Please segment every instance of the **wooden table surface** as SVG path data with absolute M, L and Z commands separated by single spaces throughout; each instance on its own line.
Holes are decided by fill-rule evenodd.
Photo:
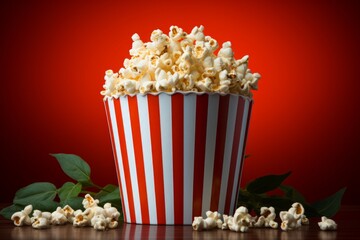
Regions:
M 338 214 L 333 218 L 338 224 L 338 231 L 320 231 L 317 224 L 319 218 L 310 219 L 310 226 L 303 226 L 297 230 L 286 232 L 279 229 L 251 228 L 247 233 L 238 233 L 227 230 L 222 230 L 218 229 L 210 231 L 203 231 L 201 232 L 193 231 L 191 226 L 163 226 L 143 225 L 129 224 L 123 223 L 116 229 L 108 230 L 103 232 L 95 230 L 91 228 L 76 228 L 71 225 L 59 226 L 53 226 L 48 229 L 39 230 L 28 227 L 15 227 L 12 222 L 0 217 L 0 239 L 20 239 L 18 240 L 29 239 L 65 239 L 69 240 L 76 239 L 85 239 L 89 240 L 102 239 L 187 239 L 240 239 L 253 240 L 257 239 L 266 240 L 311 239 L 330 240 L 341 239 L 339 240 L 356 239 L 360 239 L 359 234 L 360 222 L 359 218 L 360 214 L 360 206 L 343 206 Z

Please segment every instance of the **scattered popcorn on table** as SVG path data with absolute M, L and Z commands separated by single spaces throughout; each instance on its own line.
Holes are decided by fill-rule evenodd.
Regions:
M 194 220 L 192 224 L 193 229 L 199 231 L 204 230 L 208 230 L 216 228 L 221 228 L 222 225 L 221 216 L 217 211 L 214 212 L 208 211 L 206 213 L 207 218 L 205 219 L 204 219 L 201 217 L 194 217 Z
M 68 205 L 64 206 L 63 208 L 59 207 L 53 212 L 43 212 L 35 209 L 32 217 L 29 216 L 33 209 L 32 205 L 28 205 L 21 211 L 14 213 L 11 218 L 16 226 L 30 225 L 34 228 L 39 229 L 43 229 L 48 228 L 52 225 L 62 225 L 69 222 L 75 227 L 80 227 L 91 226 L 97 230 L 103 230 L 116 228 L 118 225 L 118 221 L 120 216 L 120 212 L 116 208 L 111 206 L 111 203 L 104 204 L 104 208 L 99 206 L 98 207 L 99 200 L 95 199 L 88 194 L 87 194 L 82 202 L 85 209 L 83 212 L 81 209 L 75 211 Z
M 325 231 L 328 230 L 335 230 L 337 229 L 337 225 L 335 221 L 324 216 L 321 218 L 321 222 L 318 222 L 318 224 L 321 230 Z
M 216 56 L 214 52 L 218 49 L 219 45 L 217 41 L 209 36 L 204 35 L 204 26 L 194 27 L 190 34 L 186 33 L 183 29 L 176 26 L 171 26 L 169 34 L 165 34 L 159 29 L 152 31 L 149 42 L 144 43 L 136 32 L 131 38 L 133 39 L 132 47 L 129 51 L 131 58 L 124 60 L 123 66 L 119 71 L 115 73 L 111 70 L 105 71 L 105 78 L 104 90 L 100 93 L 107 98 L 117 98 L 123 95 L 141 93 L 172 92 L 180 91 L 201 92 L 217 92 L 225 94 L 229 93 L 250 96 L 252 95 L 251 90 L 257 90 L 257 83 L 261 76 L 257 73 L 252 73 L 248 66 L 248 62 L 249 56 L 245 56 L 237 61 L 234 57 L 234 53 L 232 47 L 231 42 L 224 42 L 219 50 Z
M 32 227 L 38 229 L 42 229 L 50 227 L 51 222 L 51 218 L 52 216 L 50 212 L 43 212 L 38 210 L 34 210 L 33 215 L 32 219 L 31 217 Z
M 27 205 L 23 210 L 19 212 L 15 212 L 11 217 L 11 219 L 14 223 L 14 225 L 19 226 L 27 225 L 31 225 L 31 220 L 29 216 L 31 213 L 33 208 L 32 205 Z
M 257 221 L 254 225 L 256 227 L 266 227 L 277 228 L 279 223 L 275 222 L 276 215 L 275 210 L 273 207 L 261 207 L 260 212 L 261 216 L 259 217 Z

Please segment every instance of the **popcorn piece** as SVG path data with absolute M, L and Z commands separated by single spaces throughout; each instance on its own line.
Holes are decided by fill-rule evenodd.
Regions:
M 31 213 L 33 208 L 32 205 L 27 205 L 23 210 L 19 212 L 15 212 L 11 217 L 11 219 L 14 223 L 14 225 L 19 226 L 27 225 L 31 225 L 31 220 L 29 216 Z
M 183 36 L 184 38 L 186 34 L 184 34 L 183 29 L 176 26 L 171 26 L 170 29 L 169 36 L 172 40 L 177 41 L 181 39 Z
M 132 49 L 129 51 L 130 55 L 135 56 L 140 54 L 141 50 L 145 50 L 144 44 L 141 40 L 138 34 L 136 33 L 131 37 L 133 41 L 132 45 Z
M 194 220 L 192 224 L 193 229 L 197 231 L 202 231 L 203 229 L 207 229 L 203 226 L 205 225 L 204 220 L 202 217 L 194 217 Z
M 65 211 L 60 207 L 59 207 L 50 215 L 52 216 L 51 219 L 51 224 L 56 225 L 62 225 L 68 222 L 68 220 L 66 216 L 65 215 Z
M 31 217 L 32 226 L 33 228 L 40 229 L 48 228 L 49 227 L 51 222 L 51 218 L 52 216 L 50 212 L 42 212 L 38 210 L 34 210 L 33 215 L 32 219 Z
M 234 55 L 233 51 L 231 47 L 231 43 L 232 42 L 228 41 L 224 43 L 223 43 L 221 48 L 218 53 L 218 57 L 221 57 L 224 62 L 229 65 L 231 65 L 232 60 L 233 62 Z
M 98 206 L 97 204 L 99 203 L 99 200 L 96 199 L 95 201 L 94 199 L 90 194 L 86 194 L 84 199 L 82 203 L 85 209 L 86 209 Z
M 89 221 L 88 216 L 89 211 L 88 209 L 83 212 L 82 210 L 78 210 L 74 212 L 73 226 L 78 227 L 82 227 L 87 226 L 89 225 Z
M 105 215 L 107 223 L 108 228 L 116 228 L 118 225 L 118 220 L 120 216 L 120 214 L 118 210 L 116 208 L 112 207 L 110 203 L 106 203 L 104 206 Z
M 223 215 L 224 221 L 222 225 L 222 229 L 228 229 L 232 231 L 239 232 L 247 232 L 253 221 L 253 217 L 249 214 L 248 215 L 248 210 L 246 207 L 240 206 L 235 212 L 234 217 L 225 215 Z
M 305 211 L 303 205 L 297 202 L 295 203 L 293 203 L 291 208 L 290 208 L 288 212 L 294 216 L 294 218 L 298 218 L 297 219 L 301 218 Z
M 254 226 L 259 227 L 267 227 L 276 228 L 278 227 L 278 223 L 274 221 L 276 217 L 275 209 L 272 207 L 261 207 L 260 212 L 261 215 L 257 221 Z
M 65 205 L 67 206 L 64 206 L 62 210 L 64 211 L 64 214 L 68 221 L 68 222 L 73 223 L 74 215 L 74 211 L 69 205 Z
M 292 206 L 289 210 L 289 213 L 293 214 L 295 218 L 299 219 L 298 220 L 298 226 L 305 225 L 309 224 L 309 221 L 304 214 L 305 212 L 305 210 L 301 203 L 295 202 L 297 203 L 292 204 Z
M 175 91 L 175 86 L 177 83 L 179 79 L 179 75 L 176 73 L 172 74 L 169 72 L 166 73 L 165 71 L 161 69 L 157 69 L 155 72 L 155 78 L 157 81 L 155 85 L 156 90 L 160 91 L 171 92 Z
M 222 216 L 216 211 L 214 212 L 208 211 L 206 213 L 207 218 L 205 219 L 204 219 L 201 217 L 194 217 L 194 220 L 192 224 L 193 229 L 199 231 L 204 230 L 208 230 L 216 228 L 221 228 L 222 226 L 222 222 L 220 218 Z
M 190 40 L 195 41 L 203 41 L 205 40 L 205 36 L 203 32 L 204 28 L 202 25 L 199 27 L 194 27 L 191 32 L 188 36 Z
M 324 216 L 321 218 L 321 222 L 318 222 L 318 224 L 321 230 L 325 231 L 328 230 L 335 230 L 337 229 L 337 225 L 335 221 Z
M 208 49 L 212 52 L 214 52 L 218 47 L 218 42 L 214 39 L 209 36 L 206 36 L 205 39 L 206 42 L 205 43 L 206 48 Z
M 279 214 L 282 221 L 281 225 L 281 229 L 285 231 L 292 230 L 297 228 L 302 225 L 299 225 L 298 222 L 299 218 L 295 218 L 294 215 L 286 211 L 281 211 L 280 214 Z
M 100 214 L 101 215 L 95 215 L 91 220 L 91 225 L 92 225 L 94 229 L 103 231 L 106 230 L 107 226 L 107 222 L 105 218 L 105 216 Z

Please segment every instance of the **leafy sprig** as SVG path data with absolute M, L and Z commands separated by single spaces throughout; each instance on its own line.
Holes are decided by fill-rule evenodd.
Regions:
M 99 199 L 100 206 L 108 202 L 121 211 L 120 195 L 118 186 L 110 184 L 102 187 L 93 182 L 90 176 L 91 170 L 89 165 L 79 156 L 72 154 L 51 154 L 51 156 L 55 157 L 65 174 L 76 182 L 66 182 L 58 189 L 54 184 L 47 182 L 36 182 L 18 190 L 15 195 L 12 205 L 5 208 L 0 211 L 0 214 L 9 220 L 14 212 L 22 210 L 26 206 L 30 204 L 36 209 L 44 211 L 54 211 L 59 206 L 64 207 L 65 205 L 69 205 L 75 209 L 83 209 L 82 203 L 84 194 L 90 193 L 94 198 Z M 97 189 L 97 191 L 93 191 L 93 189 Z
M 261 206 L 273 206 L 277 212 L 288 210 L 294 202 L 299 202 L 304 206 L 307 217 L 318 217 L 322 216 L 331 217 L 335 215 L 340 208 L 342 198 L 346 188 L 341 189 L 332 195 L 324 199 L 311 204 L 307 202 L 304 196 L 294 188 L 287 185 L 283 185 L 284 180 L 290 176 L 291 172 L 279 175 L 269 175 L 258 178 L 248 183 L 245 189 L 239 189 L 238 206 L 242 205 L 247 207 L 250 210 L 254 210 L 258 215 L 260 211 Z M 283 193 L 283 195 L 271 195 L 268 193 L 279 188 Z

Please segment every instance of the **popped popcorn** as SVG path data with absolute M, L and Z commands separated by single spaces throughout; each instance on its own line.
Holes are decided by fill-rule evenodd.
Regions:
M 64 214 L 68 221 L 68 222 L 73 223 L 74 215 L 74 211 L 69 205 L 65 205 L 62 210 L 64 211 Z
M 52 216 L 50 212 L 43 212 L 38 210 L 34 210 L 33 215 L 31 218 L 32 227 L 38 229 L 42 229 L 50 227 L 51 222 L 51 218 Z
M 235 212 L 234 217 L 225 215 L 223 215 L 224 221 L 223 225 L 222 223 L 222 228 L 223 230 L 228 229 L 232 231 L 239 232 L 247 232 L 253 221 L 253 217 L 248 213 L 248 209 L 246 207 L 240 206 Z
M 73 226 L 78 227 L 82 227 L 90 225 L 91 218 L 88 217 L 90 212 L 90 209 L 86 209 L 85 211 L 79 210 L 75 211 L 74 213 Z
M 106 203 L 104 206 L 106 220 L 107 222 L 107 227 L 110 228 L 116 228 L 118 225 L 118 220 L 120 216 L 120 214 L 118 210 L 116 208 L 112 207 L 110 203 Z
M 84 200 L 83 199 L 82 203 L 85 209 L 92 208 L 92 207 L 96 207 L 99 205 L 97 205 L 99 202 L 100 201 L 96 199 L 96 201 L 90 194 L 86 194 Z
M 276 215 L 275 210 L 273 207 L 261 207 L 260 212 L 261 216 L 259 217 L 257 221 L 254 225 L 256 227 L 266 227 L 277 228 L 279 223 L 275 222 Z
M 285 231 L 292 230 L 302 226 L 298 224 L 298 222 L 299 218 L 294 218 L 296 217 L 292 214 L 286 211 L 281 211 L 279 214 L 282 221 L 281 225 L 281 229 Z
M 58 206 L 55 211 L 51 213 L 49 212 L 43 212 L 39 210 L 34 210 L 32 218 L 29 218 L 33 208 L 31 204 L 24 208 L 24 210 L 14 213 L 11 218 L 16 226 L 30 225 L 34 228 L 38 229 L 42 229 L 50 227 L 50 225 L 62 225 L 69 222 L 75 227 L 81 227 L 92 226 L 96 230 L 103 230 L 116 228 L 119 224 L 118 221 L 121 213 L 114 207 L 112 207 L 111 203 L 105 203 L 103 207 L 98 206 L 99 200 L 93 198 L 90 194 L 86 194 L 82 203 L 85 209 L 84 211 L 80 209 L 75 211 L 68 204 L 62 208 Z M 218 218 L 221 216 L 218 213 Z
M 62 225 L 68 222 L 68 220 L 66 216 L 64 215 L 66 214 L 64 210 L 60 207 L 57 207 L 56 211 L 55 211 L 50 215 L 52 216 L 51 219 L 51 224 L 56 225 Z
M 123 66 L 119 71 L 115 73 L 111 70 L 107 70 L 104 77 L 105 83 L 101 92 L 105 99 L 129 94 L 166 92 L 170 93 L 175 92 L 217 92 L 225 94 L 231 93 L 251 97 L 252 95 L 251 90 L 257 90 L 260 74 L 252 72 L 248 67 L 249 56 L 247 55 L 240 59 L 235 60 L 231 42 L 224 42 L 216 56 L 215 52 L 219 46 L 218 42 L 210 36 L 205 36 L 203 26 L 193 28 L 189 35 L 183 29 L 177 26 L 171 26 L 168 35 L 164 34 L 161 30 L 157 29 L 152 32 L 150 38 L 151 41 L 144 43 L 136 32 L 132 37 L 133 43 L 129 51 L 131 58 L 124 60 Z
M 293 203 L 291 207 L 287 212 L 285 211 L 280 212 L 280 217 L 282 221 L 281 228 L 282 229 L 286 231 L 295 229 L 301 227 L 301 225 L 305 225 L 309 224 L 309 221 L 304 213 L 305 213 L 305 210 L 301 203 L 295 202 L 297 203 Z
M 208 230 L 216 228 L 221 228 L 222 224 L 222 222 L 220 218 L 221 216 L 217 211 L 213 212 L 211 211 L 207 211 L 206 214 L 207 218 L 205 219 L 204 219 L 201 217 L 194 217 L 194 220 L 192 224 L 193 229 L 199 231 L 204 230 Z
M 325 231 L 328 230 L 335 230 L 337 229 L 337 225 L 335 221 L 324 216 L 321 218 L 321 222 L 318 222 L 318 224 L 321 230 Z
M 100 215 L 95 215 L 91 220 L 91 224 L 95 230 L 102 230 L 102 231 L 106 230 L 107 226 L 107 221 L 104 215 L 98 214 Z
M 11 217 L 11 219 L 14 223 L 14 225 L 19 226 L 27 225 L 31 225 L 31 220 L 29 216 L 31 213 L 33 208 L 32 205 L 27 205 L 23 210 L 19 212 L 15 212 Z

